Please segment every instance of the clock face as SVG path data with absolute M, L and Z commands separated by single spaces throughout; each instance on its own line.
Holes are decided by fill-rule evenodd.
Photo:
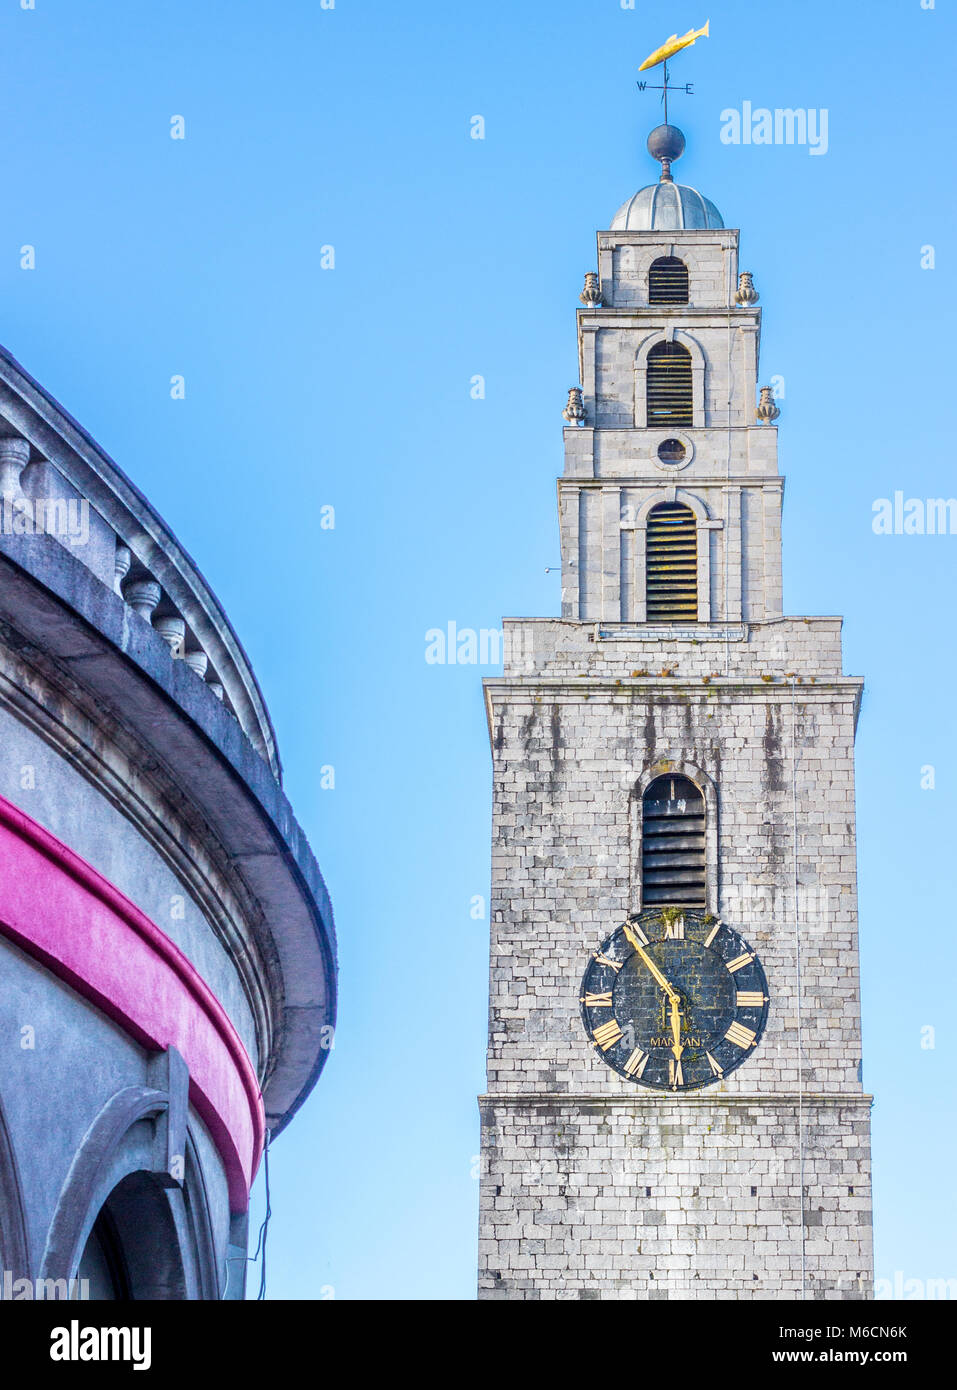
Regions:
M 741 936 L 709 914 L 694 909 L 650 908 L 621 925 L 590 958 L 582 983 L 581 1007 L 586 1033 L 602 1059 L 618 1073 L 637 1084 L 661 1090 L 686 1091 L 716 1083 L 740 1065 L 756 1047 L 765 1026 L 769 1004 L 766 976 L 755 954 Z

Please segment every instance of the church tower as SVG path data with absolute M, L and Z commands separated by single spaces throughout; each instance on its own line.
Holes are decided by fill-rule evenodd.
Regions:
M 758 386 L 761 309 L 750 273 L 738 271 L 738 231 L 726 229 L 715 204 L 671 175 L 685 138 L 667 124 L 648 137 L 661 177 L 626 202 L 598 238 L 598 273 L 587 275 L 577 319 L 581 386 L 569 392 L 563 473 L 558 484 L 562 555 L 562 617 L 505 620 L 505 675 L 484 682 L 494 769 L 488 1093 L 481 1097 L 480 1298 L 866 1299 L 872 1288 L 869 1096 L 862 1092 L 853 747 L 863 681 L 842 674 L 841 618 L 782 615 L 781 495 L 774 392 Z

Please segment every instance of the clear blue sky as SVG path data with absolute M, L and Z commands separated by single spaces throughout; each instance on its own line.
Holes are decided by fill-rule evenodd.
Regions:
M 290 798 L 315 848 L 335 904 L 341 955 L 341 1029 L 321 1085 L 274 1151 L 269 1293 L 275 1297 L 473 1297 L 475 1280 L 479 1093 L 484 1081 L 488 926 L 469 917 L 470 899 L 489 890 L 490 764 L 478 669 L 426 665 L 424 632 L 434 626 L 496 627 L 503 616 L 559 611 L 554 478 L 561 468 L 561 406 L 577 375 L 575 311 L 584 270 L 595 268 L 595 231 L 655 170 L 642 147 L 660 107 L 634 87 L 638 62 L 670 33 L 702 24 L 710 9 L 618 0 L 340 1 L 328 12 L 315 0 L 37 0 L 34 12 L 0 0 L 4 175 L 0 209 L 0 340 L 84 424 L 148 495 L 207 574 L 252 657 L 276 723 Z M 865 998 L 865 1084 L 873 1091 L 878 1275 L 957 1277 L 952 1193 L 954 1108 L 955 537 L 874 536 L 870 510 L 875 497 L 953 495 L 954 21 L 947 1 L 883 0 L 868 5 L 711 3 L 711 36 L 674 65 L 697 89 L 673 108 L 690 144 L 680 168 L 742 231 L 742 265 L 753 270 L 764 306 L 763 377 L 784 376 L 785 611 L 845 614 L 846 670 L 868 678 L 858 746 L 861 925 Z M 721 144 L 719 113 L 742 104 L 829 110 L 829 152 Z M 23 244 L 36 245 L 36 271 L 18 268 Z M 169 378 L 186 375 L 186 400 L 170 400 Z M 185 116 L 186 141 L 169 139 L 171 116 Z M 487 119 L 485 142 L 468 138 L 474 114 Z M 469 398 L 474 373 L 487 378 L 486 400 Z M 324 504 L 336 506 L 336 530 L 319 529 Z M 336 269 L 320 270 L 320 246 L 332 244 Z M 936 270 L 919 268 L 925 244 L 936 246 Z M 335 765 L 335 790 L 321 790 L 320 768 Z M 925 764 L 936 767 L 936 790 L 920 790 Z M 920 1048 L 923 1026 L 936 1028 L 936 1048 Z

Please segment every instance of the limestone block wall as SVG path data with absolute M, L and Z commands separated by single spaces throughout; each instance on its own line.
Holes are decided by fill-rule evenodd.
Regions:
M 515 679 L 529 677 L 559 680 L 609 679 L 627 689 L 638 687 L 652 689 L 662 699 L 677 681 L 694 680 L 706 693 L 721 680 L 740 678 L 760 687 L 782 683 L 792 674 L 799 688 L 842 677 L 841 617 L 809 617 L 783 617 L 774 621 L 661 626 L 596 621 L 589 623 L 551 618 L 504 619 L 505 676 Z M 860 689 L 860 680 L 852 680 L 855 691 Z
M 593 678 L 581 685 L 529 678 L 486 682 L 494 761 L 494 802 L 488 1086 L 483 1133 L 483 1293 L 512 1297 L 573 1291 L 572 1296 L 648 1296 L 663 1265 L 671 1296 L 693 1297 L 698 1279 L 705 1296 L 796 1296 L 801 1240 L 800 1164 L 805 1166 L 804 1263 L 820 1297 L 859 1296 L 869 1272 L 869 1189 L 867 1108 L 860 1081 L 860 1025 L 852 749 L 859 683 L 833 679 L 816 688 L 743 683 L 711 689 L 681 681 L 629 688 Z M 656 1096 L 606 1068 L 586 1037 L 580 1019 L 580 982 L 589 955 L 640 901 L 640 827 L 635 787 L 648 771 L 691 774 L 715 792 L 708 875 L 708 904 L 760 954 L 772 1000 L 766 1033 L 752 1056 L 722 1082 L 690 1097 Z M 553 1173 L 548 1192 L 529 1180 L 529 1163 Z
M 723 482 L 748 474 L 748 483 L 757 478 L 777 477 L 777 427 L 757 425 L 717 427 L 693 430 L 673 429 L 641 430 L 629 427 L 596 430 L 590 426 L 566 428 L 564 434 L 565 456 L 564 478 L 639 479 L 688 486 L 690 480 L 719 479 Z M 687 463 L 680 468 L 661 463 L 656 452 L 663 440 L 677 434 L 688 448 Z
M 579 314 L 581 345 L 583 400 L 588 424 L 600 428 L 626 429 L 647 427 L 645 385 L 647 352 L 656 342 L 677 341 L 690 353 L 694 387 L 694 425 L 696 429 L 751 425 L 754 421 L 754 384 L 757 373 L 758 337 L 758 310 L 728 309 L 726 321 L 716 320 L 714 313 L 697 313 L 681 306 L 664 306 L 632 315 L 591 310 Z
M 759 484 L 732 479 L 721 482 L 682 475 L 673 479 L 656 478 L 625 483 L 559 480 L 563 575 L 563 616 L 588 620 L 644 622 L 645 616 L 646 536 L 649 511 L 659 503 L 677 501 L 695 512 L 698 556 L 698 616 L 702 622 L 715 618 L 739 621 L 745 616 L 757 621 L 778 616 L 782 608 L 781 546 L 781 479 L 772 477 Z
M 479 1258 L 480 1299 L 765 1299 L 858 1299 L 866 1297 L 872 1277 L 869 1099 L 806 1097 L 800 1109 L 796 1100 L 724 1102 L 706 1097 L 567 1100 L 546 1095 L 519 1099 L 482 1098 L 485 1166 L 482 1177 Z
M 631 1093 L 633 1084 L 609 1071 L 589 1046 L 579 1018 L 580 983 L 588 957 L 640 902 L 640 819 L 635 813 L 637 783 L 647 771 L 686 771 L 716 790 L 716 855 L 709 869 L 708 907 L 747 939 L 765 966 L 772 1002 L 766 1033 L 754 1055 L 716 1088 L 723 1094 L 786 1093 L 799 1084 L 824 1092 L 859 1092 L 860 1038 L 853 768 L 854 688 L 774 695 L 722 690 L 712 696 L 678 686 L 657 698 L 639 690 L 609 692 L 596 686 L 582 692 L 489 682 L 496 812 L 492 856 L 492 925 L 488 1082 L 489 1090 Z M 796 971 L 798 943 L 801 956 L 800 1007 Z
M 605 304 L 611 307 L 648 307 L 648 271 L 653 261 L 660 257 L 675 256 L 683 260 L 689 269 L 690 307 L 712 309 L 726 307 L 732 303 L 737 280 L 739 233 L 733 229 L 704 231 L 698 230 L 664 232 L 600 231 L 597 236 L 599 277 Z
M 762 311 L 738 304 L 738 232 L 599 232 L 598 265 L 603 302 L 576 315 L 585 425 L 564 430 L 565 464 L 558 488 L 562 554 L 562 619 L 505 620 L 505 675 L 485 682 L 494 771 L 488 1094 L 481 1099 L 483 1123 L 480 1296 L 495 1298 L 867 1298 L 871 1285 L 869 1105 L 861 1080 L 853 746 L 862 682 L 842 675 L 840 619 L 783 616 L 780 477 L 775 427 L 755 423 Z M 770 996 L 767 1026 L 758 1045 L 734 1072 L 700 1091 L 674 1095 L 639 1087 L 603 1064 L 579 1016 L 582 976 L 591 955 L 641 902 L 641 790 L 665 772 L 691 777 L 705 793 L 706 907 L 744 937 L 762 960 Z M 659 626 L 646 622 L 646 540 L 649 513 L 659 502 L 682 503 L 694 514 L 698 562 L 696 622 Z M 692 424 L 648 427 L 647 356 L 662 341 L 682 343 L 691 355 Z M 690 271 L 688 305 L 650 305 L 647 272 L 661 256 L 679 256 Z M 673 436 L 685 449 L 657 452 Z

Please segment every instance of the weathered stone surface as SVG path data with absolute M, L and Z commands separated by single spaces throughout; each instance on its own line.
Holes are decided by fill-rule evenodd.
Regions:
M 736 306 L 738 232 L 601 233 L 598 247 L 603 305 L 578 313 L 586 428 L 565 430 L 565 473 L 558 486 L 563 562 L 563 618 L 506 620 L 505 675 L 484 682 L 494 768 L 488 1092 L 482 1099 L 480 1296 L 494 1298 L 863 1298 L 871 1293 L 869 1099 L 861 1089 L 853 750 L 862 681 L 842 674 L 840 618 L 783 617 L 777 431 L 754 423 L 761 310 Z M 767 1028 L 757 1048 L 732 1074 L 698 1092 L 671 1095 L 638 1087 L 606 1066 L 584 1033 L 578 997 L 589 954 L 641 903 L 641 787 L 664 771 L 689 776 L 706 793 L 707 907 L 747 939 L 764 964 L 771 1000 Z M 645 530 L 651 505 L 684 501 L 697 517 L 698 621 L 664 628 L 645 622 Z M 663 336 L 691 345 L 695 379 L 695 426 L 675 431 L 687 447 L 681 468 L 661 464 L 656 451 L 667 432 L 644 424 L 642 353 Z M 673 254 L 690 267 L 690 305 L 649 306 L 645 285 L 652 260 Z

